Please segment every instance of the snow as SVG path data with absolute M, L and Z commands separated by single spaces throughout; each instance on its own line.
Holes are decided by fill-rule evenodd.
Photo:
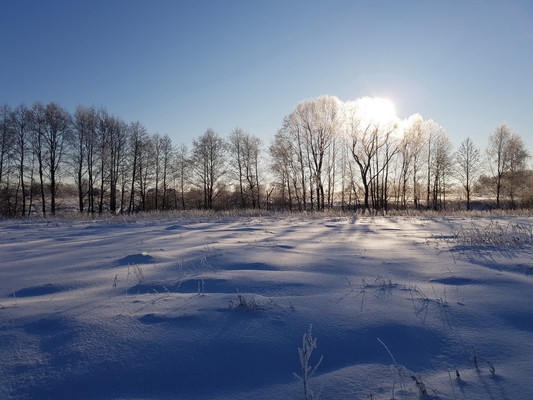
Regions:
M 293 374 L 302 375 L 298 350 L 310 326 L 318 344 L 310 360 L 311 367 L 324 357 L 308 386 L 323 399 L 532 399 L 533 353 L 533 217 L 327 217 L 249 217 L 199 218 L 175 216 L 116 220 L 0 220 L 0 399 L 304 399 L 303 385 Z M 412 375 L 425 387 L 426 393 L 422 395 Z

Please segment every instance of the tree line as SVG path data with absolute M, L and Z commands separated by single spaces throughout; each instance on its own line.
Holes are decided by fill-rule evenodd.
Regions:
M 364 98 L 344 103 L 332 95 L 301 101 L 284 119 L 268 147 L 256 136 L 237 127 L 224 138 L 210 128 L 193 141 L 190 148 L 184 144 L 175 144 L 167 134 L 150 134 L 141 122 L 128 122 L 108 113 L 107 109 L 79 106 L 72 114 L 55 103 L 0 107 L 0 214 L 4 216 L 54 215 L 58 210 L 75 208 L 80 213 L 100 214 L 104 213 L 119 214 L 153 210 L 259 208 L 293 210 L 323 210 L 327 208 L 384 212 L 390 209 L 445 209 L 452 205 L 472 209 L 475 197 L 494 207 L 531 207 L 533 203 L 532 171 L 526 166 L 530 156 L 520 136 L 503 123 L 489 136 L 489 146 L 483 151 L 468 137 L 455 150 L 444 129 L 433 120 L 424 120 L 418 113 L 404 120 L 368 116 L 368 106 L 380 99 Z
M 294 204 L 300 209 L 322 209 L 336 206 L 361 208 L 365 210 L 386 211 L 392 207 L 397 209 L 416 208 L 446 209 L 449 199 L 463 198 L 465 209 L 471 209 L 474 192 L 485 196 L 485 203 L 494 198 L 494 207 L 514 207 L 530 205 L 533 197 L 531 172 L 527 168 L 528 153 L 520 136 L 504 124 L 498 127 L 489 138 L 489 145 L 484 153 L 467 137 L 455 151 L 444 129 L 433 120 L 424 120 L 418 113 L 403 121 L 393 118 L 382 120 L 368 117 L 368 111 L 381 99 L 365 98 L 343 103 L 335 97 L 323 96 L 299 103 L 290 115 L 285 117 L 281 128 L 275 136 L 270 155 L 274 162 L 272 172 L 283 189 L 282 198 L 290 207 Z

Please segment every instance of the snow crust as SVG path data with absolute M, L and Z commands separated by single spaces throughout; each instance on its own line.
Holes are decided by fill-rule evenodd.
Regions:
M 488 229 L 496 235 L 494 218 L 418 218 L 396 217 L 326 218 L 321 219 L 228 217 L 223 219 L 163 218 L 128 221 L 0 221 L 0 399 L 303 399 L 303 387 L 293 374 L 300 371 L 298 348 L 310 325 L 318 343 L 310 363 L 324 359 L 309 384 L 321 399 L 533 399 L 533 247 L 527 236 L 533 225 L 531 217 L 499 217 L 498 227 L 520 226 L 519 240 L 470 240 Z M 514 229 L 499 230 L 508 237 Z

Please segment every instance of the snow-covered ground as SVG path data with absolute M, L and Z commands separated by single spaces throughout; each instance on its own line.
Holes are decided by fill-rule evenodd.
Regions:
M 318 344 L 310 359 L 310 367 L 324 359 L 307 385 L 320 399 L 533 399 L 533 219 L 529 217 L 469 218 L 346 217 L 302 218 L 249 217 L 205 218 L 156 218 L 129 220 L 74 221 L 70 220 L 0 221 L 0 399 L 304 399 L 303 385 L 293 374 L 302 375 L 298 350 L 309 327 Z

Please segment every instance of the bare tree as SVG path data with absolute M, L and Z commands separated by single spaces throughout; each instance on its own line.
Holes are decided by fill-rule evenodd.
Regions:
M 46 161 L 47 171 L 50 181 L 50 209 L 53 216 L 56 212 L 56 202 L 59 173 L 63 158 L 66 151 L 72 124 L 71 117 L 69 113 L 55 103 L 49 103 L 45 108 L 45 128 L 44 143 L 47 154 Z
M 99 144 L 100 180 L 98 212 L 101 213 L 104 211 L 104 204 L 105 194 L 108 193 L 109 199 L 108 205 L 110 213 L 116 213 L 118 209 L 117 202 L 118 184 L 120 177 L 121 167 L 126 155 L 126 146 L 128 133 L 126 124 L 118 118 L 109 114 L 104 108 L 97 111 L 98 118 L 97 127 Z
M 335 152 L 330 150 L 335 146 L 335 142 L 341 126 L 341 117 L 340 102 L 336 97 L 328 96 L 322 96 L 315 99 L 304 101 L 298 104 L 296 108 L 290 116 L 292 129 L 298 134 L 301 134 L 303 138 L 311 177 L 316 194 L 317 209 L 324 209 L 325 205 L 325 195 L 324 182 L 327 181 L 331 186 L 334 181 L 333 176 L 329 179 L 324 176 L 325 171 L 333 171 L 333 166 L 335 158 Z M 326 189 L 329 193 L 330 188 Z
M 500 207 L 503 188 L 506 183 L 510 185 L 510 189 L 511 197 L 514 192 L 512 176 L 525 165 L 525 162 L 528 157 L 528 153 L 524 148 L 521 137 L 517 134 L 511 131 L 505 123 L 496 128 L 495 132 L 489 137 L 489 144 L 486 152 L 491 172 L 495 182 L 496 203 L 496 207 Z
M 11 151 L 12 143 L 12 136 L 10 126 L 11 118 L 11 108 L 6 104 L 0 108 L 0 185 L 4 184 L 3 180 L 7 166 L 8 156 Z
M 140 197 L 140 209 L 143 211 L 147 211 L 151 206 L 149 203 L 148 195 L 151 185 L 154 183 L 156 170 L 156 153 L 155 144 L 152 137 L 148 137 L 141 142 L 141 150 L 137 162 L 138 172 L 137 170 L 138 186 L 138 190 Z
M 235 128 L 230 134 L 228 141 L 228 151 L 230 158 L 230 170 L 235 177 L 238 183 L 240 202 L 242 208 L 246 208 L 250 202 L 253 208 L 259 207 L 260 203 L 259 178 L 259 160 L 261 140 L 253 136 L 239 128 Z
M 159 210 L 160 204 L 160 187 L 162 178 L 161 174 L 163 169 L 161 157 L 161 137 L 159 133 L 153 134 L 150 140 L 151 144 L 151 148 L 153 156 L 153 191 L 153 196 L 151 196 L 153 199 L 151 206 L 154 210 Z
M 142 156 L 144 150 L 143 147 L 148 139 L 148 134 L 145 128 L 141 123 L 137 121 L 129 125 L 129 154 L 131 177 L 131 182 L 130 197 L 128 207 L 128 214 L 136 211 L 135 195 L 137 190 L 137 185 L 139 181 L 139 175 L 141 175 L 144 168 Z
M 41 203 L 42 216 L 46 215 L 46 197 L 45 188 L 44 165 L 44 161 L 45 151 L 43 141 L 44 143 L 45 125 L 45 107 L 40 103 L 35 103 L 32 108 L 31 127 L 31 141 L 32 151 L 35 156 L 38 165 L 39 187 Z
M 83 152 L 85 156 L 85 165 L 87 173 L 87 213 L 95 213 L 95 207 L 96 203 L 95 198 L 97 189 L 96 184 L 99 173 L 104 172 L 99 170 L 100 159 L 103 155 L 99 144 L 101 140 L 98 128 L 98 112 L 93 108 L 87 109 L 83 108 L 79 114 L 75 112 L 75 129 L 83 131 L 83 143 L 78 145 L 83 146 L 83 150 L 78 151 L 78 155 Z M 79 138 L 80 132 L 75 135 Z M 80 121 L 76 121 L 79 117 Z M 83 193 L 80 195 L 83 197 Z M 83 169 L 83 161 L 82 166 Z
M 435 176 L 435 172 L 433 170 L 435 165 L 434 161 L 435 157 L 435 150 L 438 134 L 439 136 L 444 129 L 433 120 L 429 120 L 424 122 L 425 148 L 425 153 L 426 161 L 425 165 L 426 169 L 426 207 L 429 208 L 431 203 L 431 199 L 433 178 Z
M 427 206 L 431 205 L 434 210 L 445 208 L 446 202 L 446 193 L 447 185 L 451 171 L 453 155 L 452 154 L 453 148 L 452 144 L 443 128 L 432 120 L 427 120 L 425 124 L 427 143 Z
M 470 138 L 466 138 L 460 145 L 455 154 L 456 168 L 457 176 L 465 193 L 467 210 L 471 210 L 471 197 L 473 184 L 479 175 L 481 164 L 481 159 L 480 150 L 478 149 Z
M 364 202 L 363 206 L 365 211 L 370 211 L 370 173 L 371 163 L 376 151 L 375 146 L 375 142 L 372 138 L 371 132 L 373 128 L 369 123 L 362 129 L 362 122 L 358 113 L 358 102 L 349 102 L 345 104 L 345 123 L 346 135 L 349 139 L 348 144 L 352 158 L 359 170 L 363 192 Z
M 110 161 L 110 212 L 114 214 L 118 212 L 119 208 L 117 204 L 117 195 L 119 191 L 119 187 L 118 183 L 121 178 L 122 167 L 126 159 L 127 155 L 126 149 L 128 138 L 128 133 L 127 126 L 123 121 L 116 117 L 112 117 L 109 121 L 109 139 Z
M 92 198 L 94 195 L 93 178 L 94 174 L 94 139 L 96 135 L 97 121 L 96 110 L 78 106 L 74 114 L 73 121 L 73 128 L 72 143 L 70 144 L 72 161 L 75 175 L 75 180 L 78 190 L 78 205 L 80 213 L 84 211 L 85 201 L 87 197 Z M 89 208 L 93 207 L 91 211 L 94 211 L 94 202 L 89 201 Z
M 109 175 L 110 167 L 110 150 L 108 147 L 108 123 L 109 115 L 106 109 L 102 108 L 97 111 L 98 119 L 97 125 L 98 137 L 98 147 L 99 175 L 98 202 L 98 214 L 103 214 L 104 198 L 110 177 Z
M 241 207 L 246 209 L 245 183 L 244 148 L 244 138 L 246 134 L 242 129 L 236 128 L 230 133 L 228 141 L 228 150 L 230 157 L 230 171 L 232 175 L 234 175 L 238 183 L 240 199 L 241 199 Z
M 289 163 L 291 170 L 291 180 L 290 184 L 293 190 L 292 190 L 300 211 L 305 210 L 310 196 L 311 208 L 313 203 L 312 183 L 308 176 L 311 175 L 309 152 L 305 134 L 301 126 L 295 118 L 294 113 L 284 118 L 281 129 L 277 133 L 275 140 L 277 144 L 285 147 L 289 157 L 284 160 Z
M 341 191 L 340 195 L 341 207 L 342 209 L 354 207 L 354 211 L 361 206 L 360 202 L 362 193 L 359 176 L 360 176 L 360 170 L 356 163 L 352 162 L 352 154 L 351 150 L 352 140 L 348 135 L 344 135 L 340 143 L 340 158 L 338 164 L 340 171 L 340 181 Z
M 344 119 L 346 135 L 349 139 L 350 154 L 358 169 L 363 190 L 364 202 L 364 211 L 371 211 L 371 200 L 373 209 L 386 209 L 386 204 L 388 179 L 387 174 L 390 160 L 398 150 L 397 144 L 392 141 L 392 133 L 398 128 L 395 123 L 383 123 L 366 118 L 362 107 L 367 99 L 363 98 L 358 101 L 345 103 L 345 115 Z
M 214 201 L 220 192 L 221 186 L 221 178 L 226 174 L 226 145 L 223 139 L 216 134 L 212 129 L 208 129 L 200 138 L 193 141 L 192 160 L 192 167 L 197 179 L 196 185 L 202 189 L 204 197 L 203 204 L 203 208 L 208 209 L 212 209 L 214 205 Z
M 166 134 L 159 138 L 158 149 L 159 154 L 158 159 L 158 177 L 156 180 L 156 188 L 157 190 L 159 180 L 161 180 L 162 188 L 162 200 L 161 209 L 165 210 L 169 208 L 169 185 L 172 178 L 173 167 L 175 159 L 175 149 L 169 136 Z
M 31 112 L 25 105 L 21 105 L 11 112 L 11 127 L 13 135 L 14 158 L 17 164 L 18 177 L 18 181 L 16 198 L 20 197 L 17 192 L 21 191 L 21 215 L 25 216 L 28 211 L 27 204 L 28 192 L 31 191 L 31 183 L 33 172 L 32 167 L 30 163 L 30 184 L 28 185 L 26 181 L 26 177 L 28 166 L 28 157 L 31 160 L 30 134 Z
M 10 172 L 12 165 L 12 159 L 14 142 L 11 122 L 11 108 L 7 105 L 3 105 L 0 109 L 0 192 L 0 206 L 1 206 L 0 210 L 7 214 L 11 214 L 11 202 L 10 198 L 11 194 L 10 182 Z
M 525 192 L 527 188 L 527 181 L 525 172 L 526 168 L 527 160 L 530 156 L 529 152 L 525 148 L 522 138 L 518 134 L 514 133 L 511 138 L 509 146 L 509 170 L 506 176 L 506 183 L 508 187 L 508 192 L 512 207 L 516 208 L 516 197 L 519 192 Z
M 297 163 L 289 141 L 283 131 L 281 130 L 275 134 L 274 140 L 269 149 L 271 164 L 271 171 L 274 175 L 275 185 L 278 189 L 278 201 L 280 206 L 289 206 L 289 210 L 292 210 L 293 202 L 293 186 L 298 197 L 297 184 L 297 178 L 299 175 L 297 171 L 294 167 Z
M 86 172 L 86 146 L 86 136 L 88 131 L 86 122 L 88 113 L 86 112 L 84 107 L 78 105 L 73 118 L 73 133 L 71 137 L 72 142 L 69 147 L 71 148 L 71 159 L 73 166 L 75 176 L 75 180 L 78 190 L 78 207 L 80 212 L 84 211 L 87 183 L 85 178 Z
M 45 106 L 37 102 L 32 109 L 31 127 L 32 133 L 32 148 L 35 153 L 38 162 L 42 210 L 43 215 L 46 215 L 46 196 L 45 177 L 48 178 L 48 187 L 50 194 L 50 211 L 53 216 L 56 212 L 56 200 L 58 185 L 59 173 L 67 147 L 67 142 L 71 133 L 71 118 L 70 114 L 55 103 L 50 103 Z
M 414 208 L 418 208 L 420 204 L 420 173 L 422 161 L 422 153 L 424 145 L 425 132 L 424 131 L 424 119 L 418 114 L 414 114 L 408 118 L 399 147 L 400 164 L 398 176 L 399 180 L 399 185 L 398 192 L 400 201 L 403 208 L 407 207 L 407 195 L 409 188 L 411 189 Z
M 380 149 L 374 158 L 374 172 L 372 176 L 371 184 L 372 190 L 373 208 L 376 210 L 388 211 L 388 207 L 389 172 L 391 161 L 399 151 L 399 142 L 393 134 L 397 128 L 397 125 L 384 127 L 381 134 L 384 145 L 380 147 Z M 379 140 L 377 136 L 375 140 Z
M 184 210 L 187 206 L 185 194 L 186 187 L 188 183 L 191 179 L 191 163 L 187 146 L 182 144 L 176 149 L 175 175 L 176 183 L 177 184 L 173 185 L 179 189 L 179 201 L 180 207 Z M 177 191 L 175 189 L 175 199 L 174 203 L 176 208 L 178 207 Z
M 504 124 L 503 124 L 496 128 L 495 132 L 489 137 L 489 145 L 486 152 L 489 164 L 492 174 L 496 181 L 495 187 L 496 197 L 496 206 L 499 207 L 500 203 L 504 175 L 507 171 L 509 162 L 508 159 L 509 153 L 508 149 L 512 134 L 511 130 Z

